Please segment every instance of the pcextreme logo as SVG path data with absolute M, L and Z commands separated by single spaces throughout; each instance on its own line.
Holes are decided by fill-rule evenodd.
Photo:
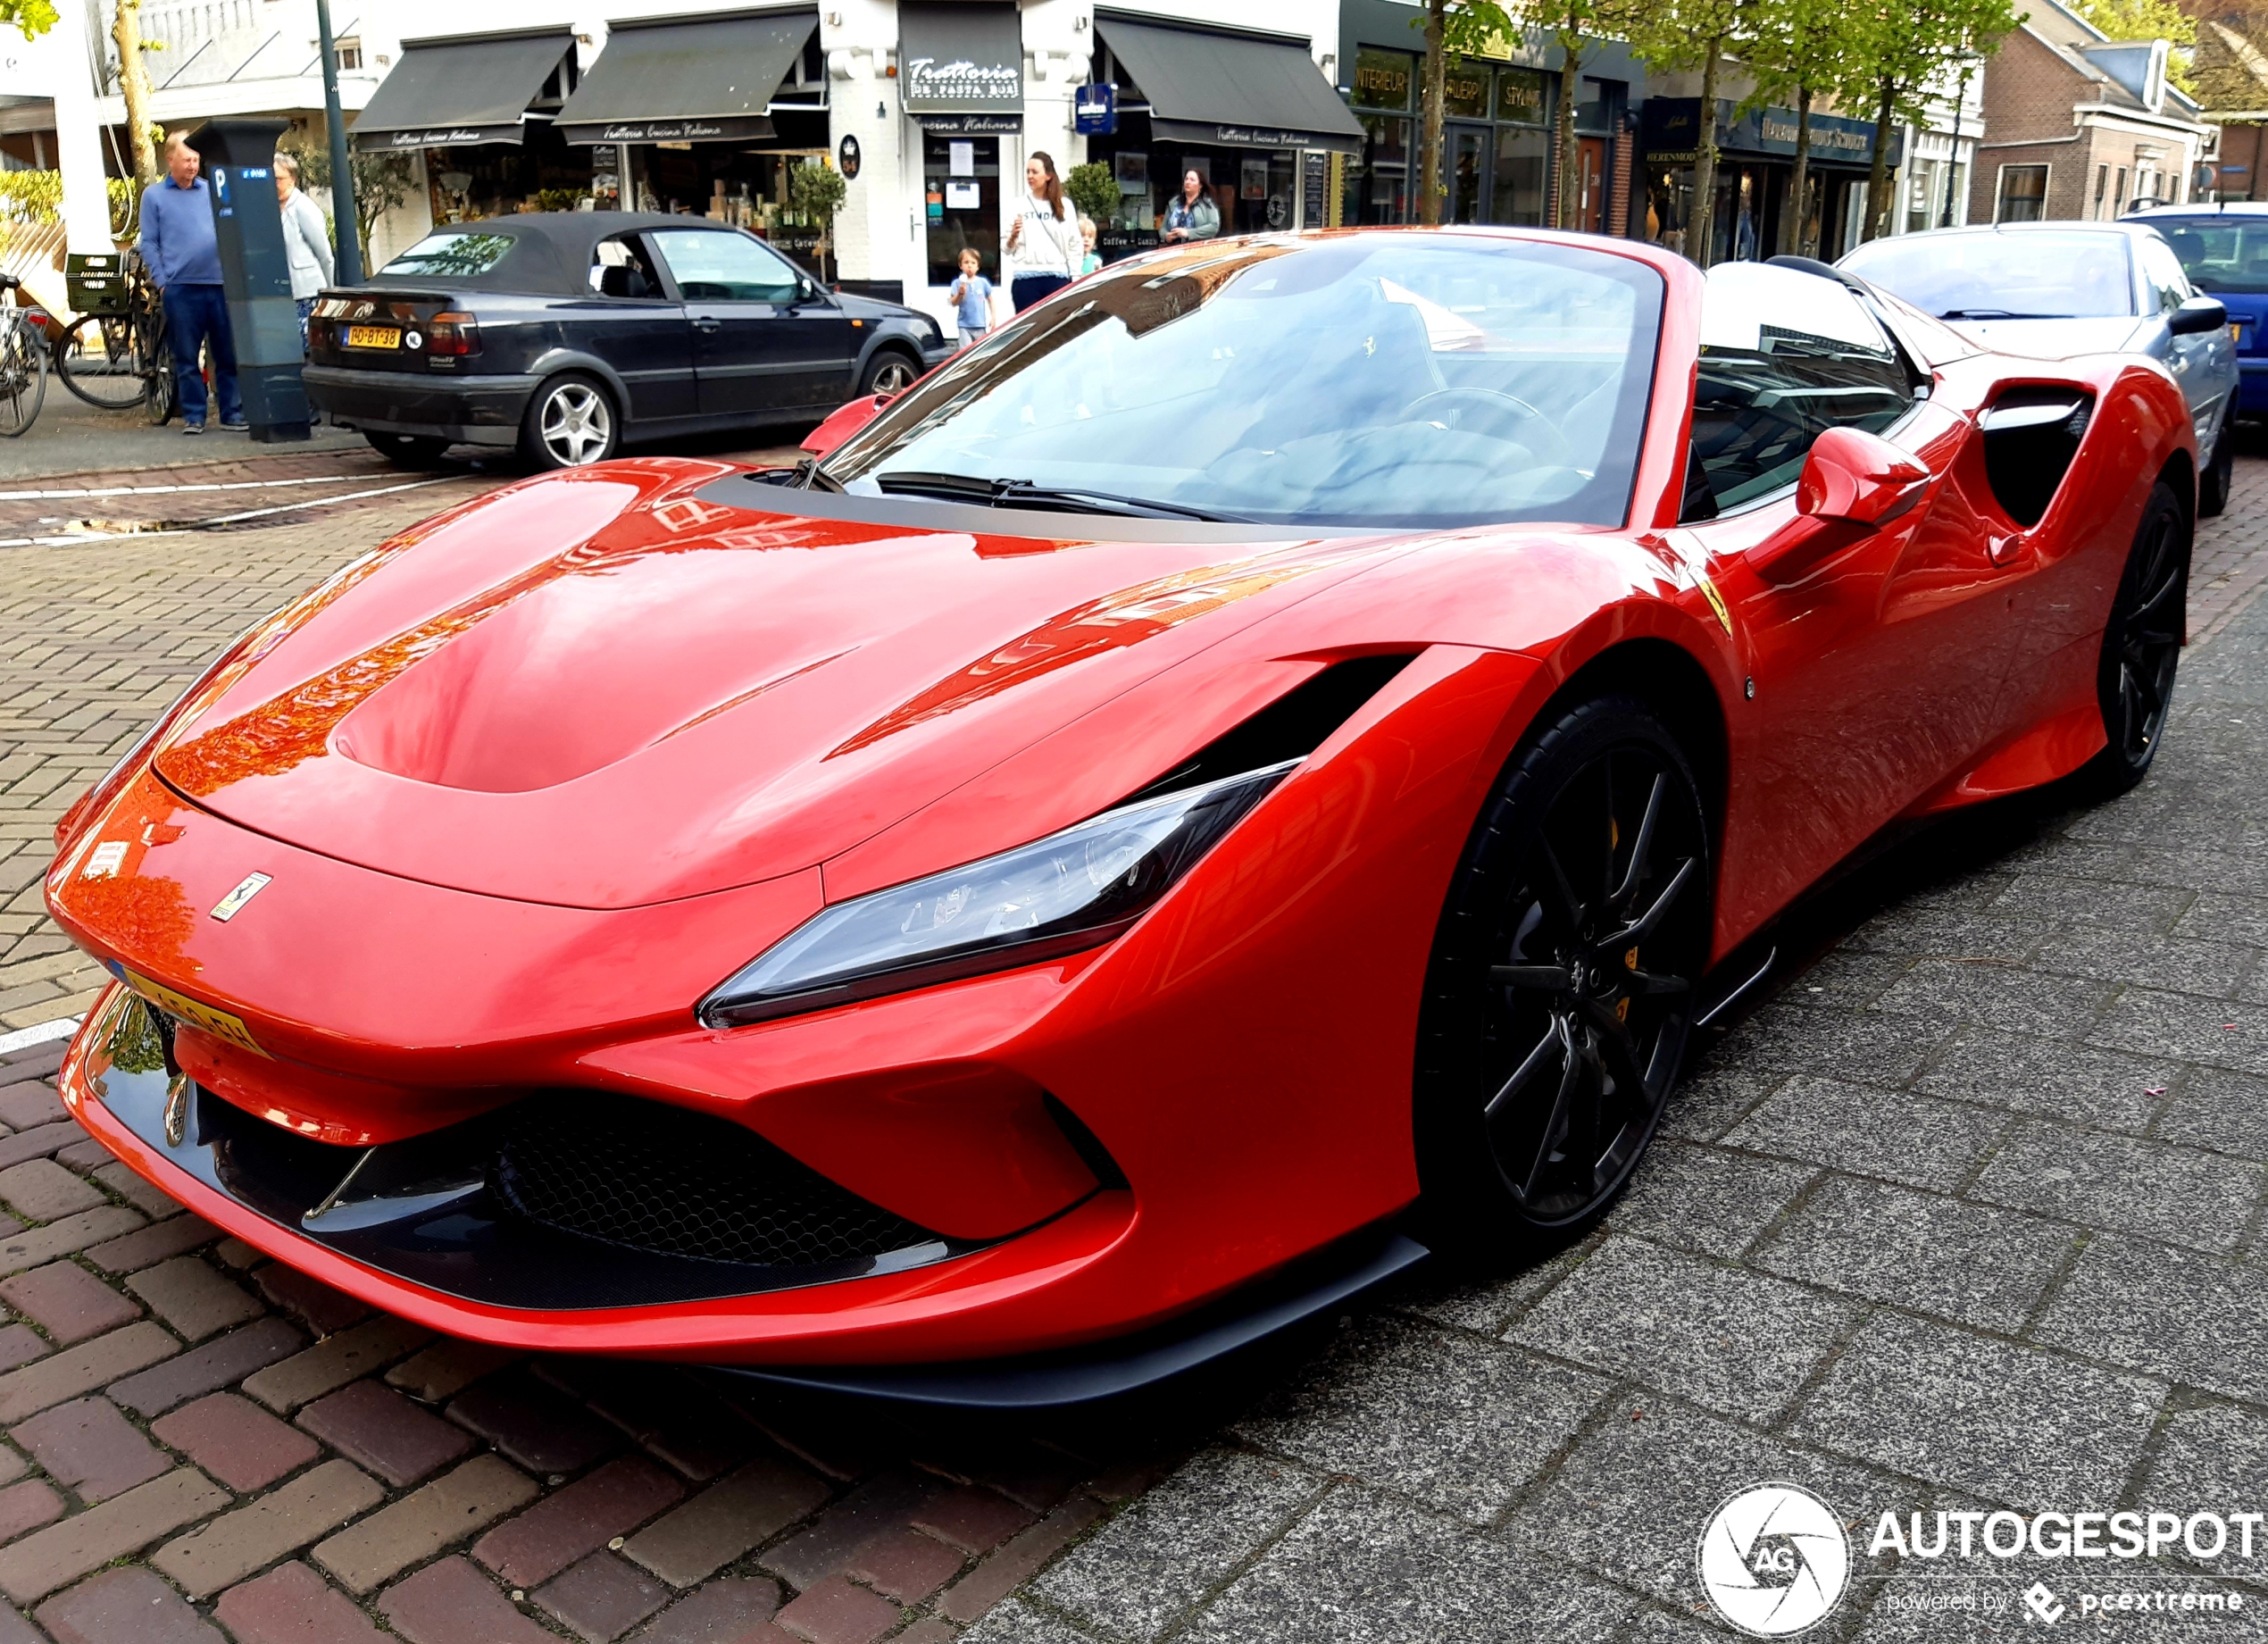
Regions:
M 1852 1552 L 1839 1516 L 1819 1497 L 1793 1483 L 1768 1482 L 1741 1490 L 1719 1506 L 1702 1533 L 1697 1555 L 1698 1579 L 1714 1607 L 1726 1622 L 1751 1636 L 1783 1639 L 1805 1632 L 1822 1621 L 1840 1600 L 1848 1581 Z

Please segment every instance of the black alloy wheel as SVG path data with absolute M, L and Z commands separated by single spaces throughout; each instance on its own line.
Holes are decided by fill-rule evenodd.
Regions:
M 907 389 L 921 373 L 921 368 L 893 347 L 878 350 L 864 370 L 860 392 L 894 396 Z
M 1711 939 L 1712 864 L 1708 829 L 1697 786 L 1683 751 L 1658 718 L 1637 699 L 1615 696 L 1577 705 L 1516 752 L 1467 848 L 1437 936 L 1421 1018 L 1415 1120 L 1420 1172 L 1428 1207 L 1453 1244 L 1476 1250 L 1572 1234 L 1597 1219 L 1623 1186 L 1656 1128 L 1680 1068 Z
M 2140 782 L 2155 759 L 2164 730 L 2186 630 L 2186 597 L 2192 535 L 2185 514 L 2171 487 L 2161 480 L 2147 501 L 2105 624 L 2097 685 L 2107 743 L 2082 773 L 2089 785 L 2105 796 L 2124 792 Z

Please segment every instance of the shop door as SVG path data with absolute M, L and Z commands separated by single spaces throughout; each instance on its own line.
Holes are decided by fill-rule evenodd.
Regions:
M 781 408 L 837 405 L 848 396 L 854 333 L 846 315 L 822 296 L 799 301 L 802 276 L 787 260 L 747 235 L 720 229 L 666 229 L 650 237 L 676 284 L 691 329 L 698 410 L 702 416 L 754 417 Z
M 1477 223 L 1489 221 L 1489 166 L 1493 136 L 1488 127 L 1450 124 L 1445 128 L 1444 159 L 1448 193 L 1442 221 L 1455 223 Z
M 1603 232 L 1607 182 L 1606 140 L 1597 138 L 1578 138 L 1576 214 L 1572 226 L 1579 230 L 1595 233 Z

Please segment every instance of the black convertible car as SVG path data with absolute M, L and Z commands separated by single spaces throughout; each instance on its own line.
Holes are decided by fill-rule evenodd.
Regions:
M 514 215 L 438 229 L 358 286 L 323 291 L 313 310 L 304 381 L 312 404 L 404 465 L 428 463 L 453 443 L 513 446 L 541 467 L 579 466 L 614 455 L 626 440 L 822 416 L 856 394 L 898 391 L 954 351 L 933 319 L 896 304 L 828 291 L 761 240 L 738 229 L 687 216 L 596 212 Z

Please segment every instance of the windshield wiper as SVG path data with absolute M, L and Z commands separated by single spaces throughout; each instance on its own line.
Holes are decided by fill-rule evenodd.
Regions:
M 2030 313 L 1995 308 L 1968 308 L 1944 311 L 1938 317 L 1947 320 L 2060 320 L 2078 317 L 2068 313 Z
M 1240 515 L 1075 487 L 1045 488 L 1027 480 L 996 480 L 960 474 L 918 471 L 898 471 L 874 476 L 877 486 L 886 493 L 918 494 L 996 507 L 1057 507 L 1074 511 L 1140 517 L 1191 519 L 1209 522 L 1254 522 Z
M 839 494 L 844 490 L 841 481 L 821 472 L 821 458 L 807 455 L 796 461 L 793 470 L 799 488 L 814 489 Z

